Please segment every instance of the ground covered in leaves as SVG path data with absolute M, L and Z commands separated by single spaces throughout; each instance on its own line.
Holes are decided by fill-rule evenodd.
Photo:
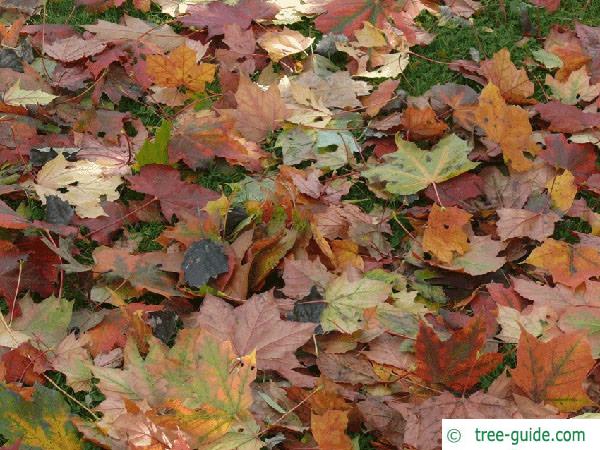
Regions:
M 10 449 L 325 449 L 441 449 L 441 418 L 543 418 L 598 417 L 600 393 L 600 168 L 600 2 L 592 0 L 226 0 L 0 0 L 0 447 Z

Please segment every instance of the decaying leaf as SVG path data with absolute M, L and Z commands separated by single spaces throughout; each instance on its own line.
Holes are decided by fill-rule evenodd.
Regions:
M 448 340 L 442 341 L 437 335 L 434 330 L 424 323 L 420 324 L 419 332 L 416 343 L 417 357 L 417 366 L 416 375 L 428 383 L 443 384 L 456 391 L 468 390 L 478 382 L 481 376 L 495 369 L 502 362 L 502 355 L 495 353 L 479 354 L 485 342 L 486 328 L 484 320 L 480 317 L 473 317 L 463 329 L 452 334 Z
M 544 401 L 553 404 L 562 411 L 575 411 L 591 402 L 582 388 L 583 382 L 594 364 L 589 343 L 582 334 L 568 334 L 557 337 L 548 342 L 541 342 L 524 330 L 521 335 L 517 352 L 517 367 L 511 373 L 516 385 L 520 387 L 530 398 L 536 402 Z
M 384 163 L 373 165 L 362 173 L 371 183 L 384 183 L 386 190 L 391 193 L 405 195 L 413 194 L 428 187 L 430 184 L 443 182 L 474 168 L 478 165 L 467 158 L 470 149 L 468 143 L 455 135 L 449 135 L 444 138 L 429 151 L 419 149 L 415 144 L 402 140 L 397 134 L 396 139 L 397 151 L 384 156 Z
M 70 410 L 60 393 L 37 384 L 30 402 L 17 393 L 12 391 L 4 384 L 0 384 L 0 397 L 2 405 L 0 412 L 0 427 L 3 436 L 11 444 L 19 443 L 21 448 L 27 449 L 60 448 L 67 450 L 78 450 L 84 448 L 83 442 L 79 439 L 77 431 L 70 419 Z

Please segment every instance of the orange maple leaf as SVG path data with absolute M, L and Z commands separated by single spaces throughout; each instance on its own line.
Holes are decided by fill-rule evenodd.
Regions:
M 507 105 L 501 94 L 500 89 L 491 82 L 482 91 L 478 108 L 475 113 L 475 123 L 483 129 L 489 139 L 498 144 L 502 150 L 505 162 L 513 169 L 520 172 L 528 170 L 532 167 L 532 161 L 525 156 L 525 152 L 533 155 L 537 154 L 540 149 L 532 138 L 532 130 L 527 111 L 517 106 Z
M 546 270 L 551 274 L 555 282 L 574 288 L 592 277 L 600 276 L 600 254 L 596 249 L 586 246 L 573 246 L 567 243 L 549 238 L 541 246 L 533 250 L 525 262 Z
M 510 103 L 525 104 L 535 103 L 536 100 L 528 99 L 534 92 L 534 85 L 529 79 L 527 73 L 524 69 L 518 69 L 511 60 L 509 49 L 503 48 L 493 55 L 492 59 L 482 62 L 481 67 L 481 72 L 487 79 L 491 83 L 497 86 L 505 100 Z
M 526 331 L 522 330 L 517 352 L 517 368 L 511 371 L 512 379 L 534 402 L 550 402 L 564 412 L 575 411 L 592 402 L 581 387 L 588 373 L 594 365 L 590 344 L 582 334 L 566 334 L 555 338 L 547 342 L 540 341 Z
M 434 203 L 431 210 L 423 238 L 423 246 L 424 250 L 430 252 L 434 255 L 441 261 L 445 263 L 450 263 L 454 257 L 454 253 L 461 255 L 465 254 L 468 250 L 470 246 L 468 240 L 467 227 L 472 215 L 456 207 L 451 207 L 443 208 Z
M 196 59 L 197 55 L 196 52 L 185 45 L 183 45 L 171 51 L 169 55 L 165 56 L 161 55 L 152 55 L 148 56 L 146 61 L 148 74 L 158 86 L 176 88 L 181 87 L 185 87 L 195 92 L 203 92 L 205 88 L 206 83 L 213 81 L 215 75 L 216 65 L 204 63 L 197 64 Z

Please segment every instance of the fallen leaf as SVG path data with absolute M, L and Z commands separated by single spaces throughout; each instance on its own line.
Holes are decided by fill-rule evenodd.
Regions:
M 9 445 L 19 441 L 21 448 L 61 448 L 67 450 L 78 450 L 84 448 L 83 442 L 79 437 L 76 429 L 70 419 L 70 408 L 59 392 L 37 384 L 31 401 L 24 400 L 21 396 L 4 385 L 0 383 L 0 397 L 3 407 L 0 413 L 0 428 L 4 437 L 8 440 Z
M 235 350 L 239 355 L 243 355 L 250 351 L 256 351 L 257 365 L 260 370 L 277 370 L 284 376 L 299 365 L 294 353 L 296 349 L 309 340 L 315 328 L 315 324 L 284 321 L 280 318 L 280 312 L 276 301 L 271 294 L 266 293 L 252 296 L 241 306 L 234 309 L 221 300 L 211 296 L 207 297 L 199 313 L 190 318 L 190 322 L 205 329 L 219 339 L 231 341 Z
M 549 180 L 547 186 L 553 206 L 560 211 L 566 212 L 570 209 L 572 205 L 578 190 L 573 174 L 570 171 L 566 170 L 561 174 L 556 176 L 551 180 Z
M 321 315 L 321 325 L 324 331 L 331 331 L 335 330 L 350 334 L 360 329 L 364 318 L 364 309 L 371 308 L 385 301 L 391 293 L 391 288 L 389 284 L 375 279 L 361 278 L 355 281 L 350 281 L 347 274 L 343 274 L 328 285 L 324 295 L 327 306 Z
M 351 450 L 354 448 L 349 436 L 345 433 L 348 423 L 348 411 L 330 410 L 320 414 L 311 414 L 311 427 L 312 433 L 320 448 L 331 450 Z
M 462 255 L 469 249 L 468 236 L 468 225 L 472 216 L 467 212 L 456 207 L 451 207 L 443 208 L 434 203 L 428 218 L 427 226 L 423 238 L 423 246 L 424 250 L 430 252 L 441 261 L 447 263 L 451 262 L 455 254 Z
M 87 40 L 77 36 L 72 36 L 67 38 L 57 40 L 50 44 L 45 45 L 44 52 L 50 57 L 62 62 L 73 62 L 83 58 L 95 55 L 101 52 L 107 47 L 107 43 L 94 39 L 89 39 Z
M 558 241 L 548 238 L 541 246 L 534 249 L 525 262 L 546 270 L 551 274 L 555 282 L 563 284 L 569 287 L 574 288 L 590 278 L 600 275 L 600 255 L 597 250 L 591 247 L 581 246 L 574 246 L 562 241 Z
M 114 201 L 119 199 L 118 187 L 122 182 L 121 176 L 108 174 L 109 168 L 96 162 L 84 160 L 73 162 L 67 161 L 62 153 L 44 165 L 37 175 L 34 188 L 42 203 L 46 204 L 47 196 L 55 196 L 74 206 L 77 214 L 83 218 L 93 218 L 106 215 L 99 203 L 103 200 Z
M 287 56 L 289 56 L 303 51 L 310 47 L 314 40 L 314 38 L 306 37 L 299 32 L 285 27 L 280 31 L 269 31 L 260 36 L 257 41 L 259 45 L 267 51 L 272 61 L 277 62 Z
M 453 333 L 448 340 L 442 341 L 431 327 L 421 322 L 415 346 L 417 365 L 415 375 L 428 383 L 445 385 L 454 390 L 460 392 L 469 389 L 479 382 L 480 377 L 494 370 L 502 361 L 502 355 L 497 353 L 487 353 L 480 356 L 486 337 L 486 326 L 484 320 L 479 317 L 473 317 L 464 328 Z
M 41 90 L 25 90 L 20 87 L 20 79 L 4 93 L 3 98 L 4 103 L 15 106 L 40 105 L 46 105 L 52 102 L 57 96 L 48 93 Z
M 96 24 L 83 26 L 86 30 L 96 34 L 96 39 L 101 41 L 113 43 L 120 40 L 131 41 L 139 41 L 156 46 L 164 52 L 168 52 L 177 48 L 185 43 L 185 37 L 178 35 L 168 24 L 157 26 L 135 17 L 124 15 L 122 24 L 118 24 L 99 19 Z
M 543 241 L 548 237 L 553 234 L 555 223 L 561 219 L 555 212 L 535 212 L 524 209 L 512 209 L 504 208 L 496 210 L 500 220 L 497 223 L 498 234 L 503 241 L 511 238 L 522 237 L 528 237 L 539 241 Z
M 396 89 L 400 82 L 396 80 L 386 80 L 378 86 L 375 91 L 363 100 L 363 104 L 366 108 L 366 112 L 370 117 L 376 116 L 379 112 L 392 98 Z
M 139 175 L 127 177 L 132 189 L 155 197 L 160 201 L 161 209 L 165 217 L 169 220 L 175 215 L 179 215 L 184 211 L 198 214 L 208 201 L 216 200 L 219 196 L 217 193 L 197 185 L 181 181 L 179 173 L 176 169 L 163 165 L 152 164 L 142 167 Z
M 589 343 L 582 334 L 566 334 L 555 338 L 547 342 L 541 342 L 526 331 L 522 331 L 517 351 L 517 367 L 511 371 L 511 375 L 516 385 L 524 391 L 527 396 L 536 402 L 547 402 L 566 412 L 575 411 L 591 403 L 583 388 L 583 383 L 594 364 Z
M 288 116 L 288 111 L 281 97 L 279 90 L 277 86 L 270 86 L 266 91 L 245 76 L 241 76 L 238 89 L 235 95 L 237 105 L 237 109 L 233 111 L 232 115 L 236 120 L 236 126 L 242 135 L 248 139 L 258 142 L 264 140 L 268 133 L 282 126 L 284 121 Z
M 421 140 L 434 138 L 441 135 L 446 131 L 448 127 L 446 123 L 438 119 L 434 111 L 430 108 L 418 108 L 409 106 L 403 113 L 401 124 L 407 131 L 407 135 L 410 140 Z
M 185 253 L 182 267 L 185 279 L 189 286 L 198 288 L 207 283 L 211 278 L 215 278 L 219 274 L 226 273 L 229 269 L 228 262 L 228 258 L 224 251 L 223 245 L 209 239 L 205 239 L 191 244 Z
M 508 103 L 525 104 L 531 103 L 530 98 L 534 92 L 534 85 L 529 79 L 527 73 L 524 69 L 517 69 L 511 59 L 510 50 L 503 48 L 494 54 L 492 58 L 481 63 L 481 74 L 486 77 L 489 83 L 495 85 L 499 90 L 501 94 Z
M 470 148 L 467 142 L 452 134 L 445 137 L 436 144 L 431 151 L 425 151 L 418 148 L 415 144 L 402 140 L 397 134 L 396 139 L 397 151 L 383 156 L 384 164 L 372 166 L 361 173 L 372 183 L 385 183 L 385 188 L 389 193 L 404 195 L 410 195 L 426 188 L 431 184 L 443 182 L 472 169 L 478 165 L 467 158 Z
M 585 66 L 576 71 L 572 72 L 566 81 L 561 81 L 557 80 L 550 75 L 546 75 L 545 84 L 550 87 L 553 97 L 568 105 L 575 105 L 581 101 L 589 102 L 595 99 L 600 93 L 600 84 L 590 85 L 590 79 Z
M 540 152 L 539 156 L 546 161 L 556 167 L 568 170 L 574 175 L 578 183 L 579 183 L 591 176 L 596 171 L 595 164 L 596 156 L 594 148 L 592 144 L 570 143 L 563 134 L 549 134 L 544 139 L 546 145 L 545 149 Z
M 147 57 L 146 64 L 148 75 L 153 79 L 155 83 L 161 86 L 174 88 L 185 87 L 194 92 L 204 92 L 206 83 L 213 81 L 215 75 L 216 65 L 205 63 L 197 64 L 196 59 L 196 52 L 185 45 L 181 45 L 170 52 L 167 56 L 159 55 L 150 55 Z
M 505 162 L 513 169 L 520 172 L 528 170 L 532 167 L 532 162 L 525 154 L 536 155 L 540 150 L 532 138 L 532 128 L 526 111 L 518 106 L 507 105 L 501 96 L 501 92 L 494 84 L 489 83 L 481 93 L 479 105 L 475 113 L 476 124 L 483 129 L 487 137 L 499 145 L 502 151 Z

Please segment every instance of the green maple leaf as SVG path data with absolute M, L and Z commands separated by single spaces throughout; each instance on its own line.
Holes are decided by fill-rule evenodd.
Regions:
M 136 159 L 137 162 L 136 167 L 138 169 L 145 165 L 152 164 L 168 164 L 168 146 L 171 135 L 172 125 L 170 121 L 163 120 L 159 128 L 157 129 L 154 140 L 146 140 L 137 154 Z
M 18 394 L 10 390 L 4 385 L 0 383 L 0 431 L 10 444 L 20 440 L 20 449 L 27 450 L 46 450 L 50 449 L 73 450 L 79 450 L 83 448 L 83 443 L 70 419 L 70 409 L 59 393 L 40 385 L 36 385 L 32 401 L 26 401 Z
M 372 183 L 385 183 L 385 189 L 392 194 L 408 195 L 416 193 L 426 188 L 431 184 L 443 182 L 474 168 L 479 164 L 469 160 L 468 155 L 471 149 L 469 143 L 452 134 L 445 137 L 429 151 L 419 149 L 416 144 L 403 140 L 396 134 L 396 144 L 398 148 L 396 152 L 383 156 L 384 163 L 369 168 L 361 173 Z
M 335 330 L 350 334 L 359 330 L 365 309 L 374 307 L 386 300 L 391 293 L 391 286 L 386 282 L 374 279 L 364 278 L 354 281 L 349 281 L 347 275 L 343 275 L 331 282 L 325 291 L 325 301 L 327 305 L 321 316 L 321 324 L 324 331 L 331 331 Z

